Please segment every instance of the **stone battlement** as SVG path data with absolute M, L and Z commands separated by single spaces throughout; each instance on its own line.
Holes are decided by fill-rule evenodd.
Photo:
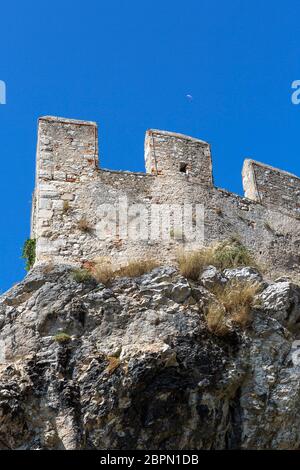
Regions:
M 174 205 L 181 206 L 188 204 L 204 206 L 204 244 L 235 235 L 239 236 L 243 243 L 251 249 L 258 258 L 272 261 L 279 267 L 299 270 L 300 179 L 291 174 L 251 160 L 246 160 L 243 169 L 243 182 L 245 198 L 214 187 L 210 145 L 204 141 L 180 134 L 157 130 L 148 130 L 145 139 L 145 163 L 146 173 L 122 172 L 101 169 L 98 148 L 98 132 L 96 123 L 47 116 L 39 119 L 35 189 L 33 201 L 31 237 L 37 240 L 36 262 L 50 261 L 77 264 L 104 256 L 113 258 L 117 262 L 123 263 L 133 257 L 156 257 L 168 261 L 173 259 L 178 248 L 192 249 L 199 246 L 199 241 L 191 242 L 171 236 L 170 240 L 128 237 L 120 228 L 105 239 L 99 239 L 97 229 L 103 217 L 103 206 L 108 205 L 115 206 L 125 197 L 128 205 L 142 204 L 151 211 L 155 205 Z M 117 214 L 116 227 L 120 224 Z M 134 220 L 138 214 L 130 214 Z

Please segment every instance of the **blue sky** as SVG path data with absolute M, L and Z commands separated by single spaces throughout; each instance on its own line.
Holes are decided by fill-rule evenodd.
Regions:
M 291 82 L 300 78 L 300 1 L 218 0 L 154 0 L 150 1 L 138 0 L 35 1 L 17 2 L 12 0 L 1 4 L 0 53 L 0 78 L 7 84 L 7 105 L 0 105 L 0 145 L 1 167 L 0 202 L 1 208 L 0 255 L 0 293 L 24 276 L 24 264 L 20 257 L 23 243 L 29 234 L 31 199 L 34 177 L 37 118 L 41 115 L 55 115 L 97 121 L 99 125 L 101 166 L 114 169 L 144 170 L 143 149 L 144 134 L 147 128 L 157 128 L 185 133 L 209 141 L 212 146 L 215 182 L 219 186 L 238 193 L 242 192 L 240 173 L 244 157 L 251 157 L 300 175 L 300 139 L 299 135 L 300 107 L 291 104 Z M 192 102 L 186 98 L 187 93 L 193 96 Z

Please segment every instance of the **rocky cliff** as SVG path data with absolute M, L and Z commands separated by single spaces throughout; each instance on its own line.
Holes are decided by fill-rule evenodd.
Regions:
M 286 278 L 267 283 L 254 269 L 246 268 L 218 272 L 213 267 L 206 269 L 197 282 L 188 281 L 172 267 L 162 267 L 140 277 L 117 279 L 108 288 L 89 279 L 77 282 L 68 266 L 41 267 L 33 269 L 24 280 L 0 298 L 0 448 L 31 449 L 298 449 L 300 445 L 300 368 L 297 351 L 297 337 L 300 327 L 300 289 Z M 226 283 L 235 278 L 248 282 L 256 281 L 261 286 L 251 312 L 251 322 L 246 327 L 230 324 L 227 335 L 220 336 L 209 330 L 205 314 L 207 306 L 213 295 L 210 288 L 216 282 Z

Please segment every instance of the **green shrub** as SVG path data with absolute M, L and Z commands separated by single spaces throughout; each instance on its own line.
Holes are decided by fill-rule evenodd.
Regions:
M 214 262 L 212 264 L 218 268 L 224 269 L 247 266 L 252 265 L 256 265 L 251 255 L 247 249 L 239 240 L 235 238 L 231 238 L 230 240 L 222 242 L 217 245 L 214 250 L 213 259 Z
M 88 270 L 84 269 L 76 269 L 72 271 L 72 275 L 74 280 L 79 283 L 83 283 L 91 281 L 95 278 L 93 276 Z
M 27 239 L 24 244 L 22 254 L 22 258 L 26 260 L 26 264 L 25 268 L 28 272 L 31 269 L 35 261 L 36 253 L 36 240 L 34 239 Z
M 62 332 L 60 332 L 53 336 L 53 338 L 54 340 L 59 343 L 66 343 L 70 341 L 71 340 L 71 336 L 66 333 Z

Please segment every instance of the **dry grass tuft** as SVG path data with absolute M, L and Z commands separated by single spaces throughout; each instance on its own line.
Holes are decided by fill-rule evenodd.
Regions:
M 242 245 L 240 241 L 233 237 L 232 239 L 218 243 L 218 244 L 203 248 L 199 250 L 190 252 L 180 252 L 177 257 L 177 260 L 181 274 L 185 277 L 192 280 L 197 280 L 204 268 L 209 265 L 212 265 L 220 269 L 225 269 L 246 266 L 255 266 L 256 264 L 248 250 Z
M 78 229 L 82 231 L 82 232 L 89 233 L 92 231 L 92 228 L 90 224 L 87 220 L 86 218 L 81 218 L 77 223 L 77 225 Z
M 206 316 L 207 325 L 209 330 L 215 334 L 221 336 L 225 335 L 229 330 L 228 321 L 245 329 L 251 323 L 251 310 L 253 306 L 253 302 L 260 289 L 260 285 L 256 283 L 231 281 L 224 286 L 218 286 L 213 289 L 215 300 L 210 303 Z
M 229 332 L 229 327 L 226 321 L 226 312 L 223 306 L 215 302 L 211 302 L 211 304 L 209 305 L 206 317 L 207 326 L 210 332 L 211 332 L 218 336 L 226 336 Z
M 104 260 L 99 260 L 92 269 L 92 273 L 94 278 L 99 282 L 105 285 L 109 285 L 113 280 L 119 277 L 137 277 L 149 272 L 153 269 L 159 265 L 156 261 L 149 259 L 145 259 L 143 260 L 131 261 L 126 265 L 120 268 L 116 269 L 113 268 L 110 261 Z
M 185 252 L 183 251 L 179 253 L 177 257 L 177 261 L 179 265 L 179 269 L 182 275 L 187 278 L 193 280 L 197 280 L 201 272 L 205 266 L 212 264 L 213 254 L 213 247 L 209 247 L 205 248 L 196 251 L 190 252 Z
M 107 370 L 105 371 L 111 375 L 119 366 L 120 366 L 121 362 L 119 357 L 111 356 L 107 356 L 108 365 L 105 370 Z
M 68 213 L 68 212 L 70 209 L 70 205 L 69 201 L 65 200 L 63 203 L 63 212 L 64 214 Z
M 95 278 L 97 282 L 101 283 L 107 286 L 114 280 L 115 276 L 115 272 L 110 264 L 106 263 L 99 263 L 94 266 L 92 270 L 93 277 Z
M 117 270 L 116 275 L 119 277 L 137 277 L 142 275 L 151 271 L 155 268 L 159 266 L 157 262 L 155 260 L 149 259 L 140 259 L 142 260 L 132 261 L 130 262 L 126 265 Z

